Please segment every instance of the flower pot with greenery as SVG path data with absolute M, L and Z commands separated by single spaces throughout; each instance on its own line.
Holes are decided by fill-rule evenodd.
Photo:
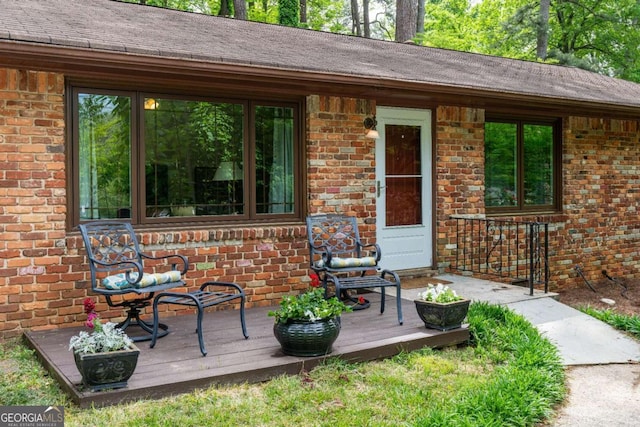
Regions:
M 93 391 L 126 387 L 128 380 L 132 375 L 135 369 L 140 351 L 129 337 L 113 323 L 109 322 L 102 324 L 95 310 L 95 304 L 90 298 L 86 298 L 83 303 L 87 317 L 86 326 L 94 331 L 90 332 L 82 331 L 76 336 L 71 337 L 69 344 L 69 350 L 73 350 L 76 365 L 82 376 L 83 384 Z
M 276 311 L 270 311 L 269 316 L 275 317 L 274 334 L 285 354 L 296 356 L 319 356 L 331 353 L 333 344 L 337 338 L 341 327 L 340 314 L 353 310 L 335 297 L 325 298 L 324 290 L 320 285 L 319 277 L 315 274 L 311 274 L 311 290 L 296 296 L 285 295 L 280 303 L 280 309 Z
M 449 287 L 442 284 L 436 285 L 429 285 L 427 289 L 423 292 L 419 293 L 417 299 L 414 300 L 418 314 L 426 327 L 439 330 L 444 331 L 460 328 L 463 320 L 465 319 L 471 301 L 462 297 Z

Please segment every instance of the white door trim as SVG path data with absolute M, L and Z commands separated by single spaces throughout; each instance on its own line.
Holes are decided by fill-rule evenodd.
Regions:
M 379 138 L 376 142 L 376 189 L 380 182 L 380 195 L 376 190 L 377 240 L 381 247 L 382 253 L 381 267 L 396 270 L 433 267 L 433 217 L 432 208 L 433 200 L 432 193 L 433 189 L 432 180 L 432 130 L 431 110 L 389 107 L 377 107 L 376 116 L 378 126 Z M 421 190 L 422 204 L 422 224 L 405 226 L 387 227 L 386 223 L 385 164 L 385 128 L 386 124 L 421 126 L 421 144 L 422 186 Z

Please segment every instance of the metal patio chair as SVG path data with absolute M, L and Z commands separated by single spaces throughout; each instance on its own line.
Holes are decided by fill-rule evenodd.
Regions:
M 188 260 L 183 255 L 175 254 L 155 257 L 141 252 L 136 235 L 130 223 L 115 221 L 97 221 L 78 225 L 86 248 L 91 274 L 91 288 L 94 293 L 105 296 L 108 306 L 126 309 L 127 318 L 116 326 L 124 330 L 131 326 L 138 326 L 147 334 L 131 336 L 133 341 L 143 341 L 152 339 L 153 322 L 147 322 L 140 318 L 141 310 L 151 304 L 155 293 L 184 286 L 183 275 L 188 271 Z M 150 261 L 154 268 L 160 267 L 164 273 L 145 273 L 145 261 Z M 163 331 L 156 336 L 161 337 L 168 334 L 168 327 L 162 323 L 157 326 Z M 122 296 L 120 303 L 112 301 L 113 296 Z M 135 298 L 126 298 L 131 294 Z
M 343 300 L 352 301 L 355 309 L 368 307 L 368 301 L 361 307 L 355 298 L 349 295 L 348 290 L 354 290 L 380 287 L 381 299 L 381 314 L 385 308 L 385 287 L 396 287 L 396 293 L 398 318 L 399 324 L 403 323 L 401 304 L 401 286 L 399 277 L 395 272 L 383 269 L 378 265 L 381 259 L 381 250 L 378 244 L 363 244 L 360 239 L 356 217 L 336 214 L 308 215 L 306 222 L 310 253 L 310 268 L 318 275 L 325 290 L 325 296 L 328 296 L 328 287 L 331 282 L 335 287 L 335 294 Z

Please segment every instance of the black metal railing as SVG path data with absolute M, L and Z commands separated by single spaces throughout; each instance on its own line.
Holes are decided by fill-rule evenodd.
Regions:
M 515 221 L 490 218 L 476 218 L 451 216 L 456 222 L 456 241 L 452 268 L 459 271 L 466 271 L 508 278 L 514 283 L 527 283 L 532 296 L 535 285 L 544 285 L 544 293 L 548 292 L 549 271 L 548 262 L 548 223 Z

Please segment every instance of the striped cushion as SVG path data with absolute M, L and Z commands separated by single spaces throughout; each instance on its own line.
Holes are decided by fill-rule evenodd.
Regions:
M 130 283 L 126 280 L 126 273 L 120 273 L 105 277 L 102 281 L 102 286 L 110 290 L 119 290 L 129 288 L 142 288 L 150 286 L 179 281 L 181 279 L 181 275 L 179 271 L 174 270 L 164 273 L 153 273 L 155 274 L 143 273 L 142 279 L 134 285 Z M 137 280 L 138 273 L 134 272 L 129 275 L 133 280 Z
M 376 257 L 346 258 L 332 257 L 330 263 L 329 268 L 339 269 L 340 268 L 363 267 L 369 267 L 376 266 Z M 316 266 L 320 268 L 326 267 L 323 260 L 316 261 Z

